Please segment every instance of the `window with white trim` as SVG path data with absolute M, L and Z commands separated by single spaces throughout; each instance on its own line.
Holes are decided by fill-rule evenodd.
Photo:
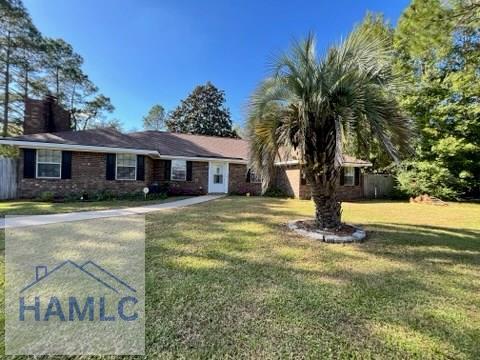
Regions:
M 62 152 L 59 150 L 37 149 L 37 157 L 36 178 L 46 178 L 57 179 L 61 178 L 61 170 L 62 156 Z
M 134 154 L 116 154 L 116 180 L 136 180 L 137 160 L 137 156 Z
M 178 181 L 186 181 L 187 167 L 187 161 L 185 160 L 172 160 L 171 163 L 171 180 Z
M 262 181 L 261 176 L 256 173 L 252 170 L 250 170 L 250 182 L 253 183 L 261 183 Z
M 344 167 L 344 185 L 347 186 L 354 186 L 355 184 L 355 171 L 354 167 Z

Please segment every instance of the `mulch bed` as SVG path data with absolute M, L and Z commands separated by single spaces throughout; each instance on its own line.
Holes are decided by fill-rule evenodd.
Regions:
M 346 224 L 342 224 L 338 229 L 334 230 L 325 230 L 318 228 L 314 220 L 301 220 L 296 223 L 299 228 L 307 231 L 325 234 L 331 235 L 344 236 L 349 236 L 353 234 L 356 230 L 354 227 Z

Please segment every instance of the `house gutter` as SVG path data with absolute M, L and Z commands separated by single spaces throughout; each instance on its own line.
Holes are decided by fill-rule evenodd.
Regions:
M 170 160 L 174 160 L 179 159 L 177 160 L 198 161 L 216 161 L 220 162 L 222 161 L 226 161 L 230 163 L 243 164 L 247 164 L 248 162 L 249 161 L 237 158 L 233 158 L 213 157 L 195 157 L 181 156 L 165 155 L 161 155 L 160 153 L 160 159 Z
M 107 153 L 130 153 L 144 155 L 149 155 L 155 157 L 159 157 L 158 151 L 147 150 L 141 149 L 123 148 L 111 147 L 97 146 L 93 146 L 70 144 L 62 144 L 42 142 L 25 141 L 17 140 L 6 140 L 0 139 L 0 145 L 5 145 L 16 146 L 20 148 L 39 149 L 54 149 L 72 151 L 90 152 Z
M 344 167 L 369 167 L 373 166 L 371 162 L 361 164 L 357 163 L 343 162 L 342 165 Z M 275 162 L 274 166 L 280 166 L 297 165 L 301 163 L 297 160 L 288 160 L 290 161 L 285 161 Z

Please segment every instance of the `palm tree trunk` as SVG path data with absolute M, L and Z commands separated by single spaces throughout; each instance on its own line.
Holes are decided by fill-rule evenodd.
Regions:
M 315 205 L 315 221 L 317 226 L 321 229 L 337 229 L 341 224 L 341 204 L 337 199 L 335 190 L 337 178 L 337 176 L 334 176 L 325 183 L 317 182 L 311 183 L 311 189 L 312 199 Z
M 311 187 L 311 195 L 316 207 L 315 216 L 315 221 L 317 226 L 321 229 L 336 229 L 340 227 L 341 223 L 341 204 L 337 199 L 336 194 L 337 182 L 340 171 L 336 166 L 337 140 L 337 131 L 334 119 L 323 124 L 319 135 L 306 142 L 306 157 L 307 163 L 306 174 L 307 180 Z M 310 122 L 315 123 L 315 121 Z

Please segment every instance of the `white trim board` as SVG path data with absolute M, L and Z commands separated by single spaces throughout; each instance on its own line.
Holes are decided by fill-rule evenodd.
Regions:
M 217 162 L 226 162 L 240 164 L 246 164 L 249 162 L 246 160 L 231 158 L 225 158 L 203 157 L 197 157 L 181 156 L 165 155 L 161 155 L 161 153 L 159 157 L 160 159 L 171 160 L 176 160 L 199 161 L 208 162 L 212 161 Z
M 16 146 L 21 148 L 40 149 L 50 149 L 65 150 L 85 152 L 110 153 L 129 153 L 145 155 L 158 156 L 159 155 L 157 151 L 139 149 L 121 148 L 114 147 L 92 146 L 69 144 L 61 144 L 41 142 L 23 141 L 8 140 L 4 140 L 0 139 L 0 144 L 7 145 Z

